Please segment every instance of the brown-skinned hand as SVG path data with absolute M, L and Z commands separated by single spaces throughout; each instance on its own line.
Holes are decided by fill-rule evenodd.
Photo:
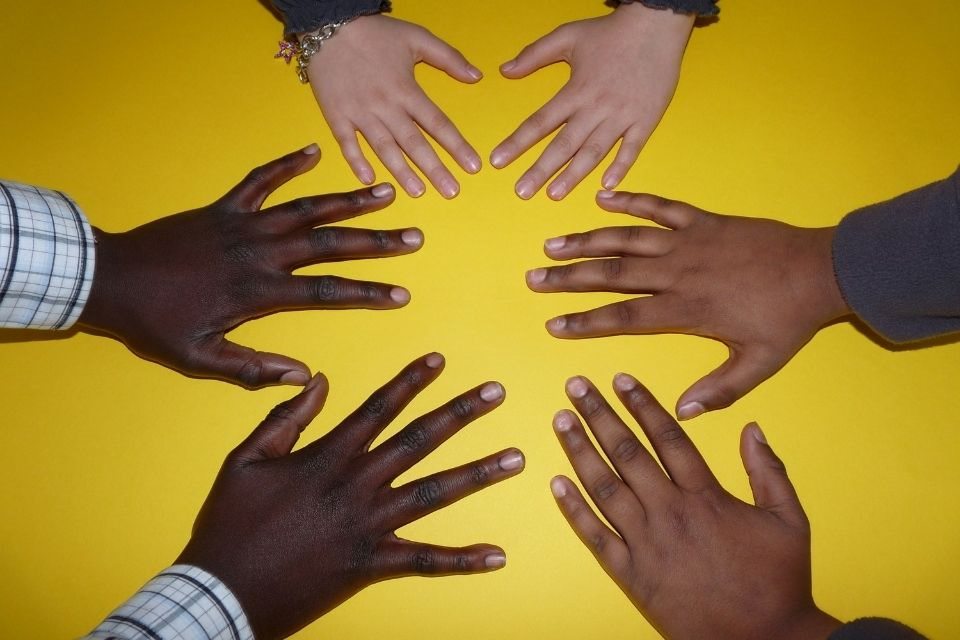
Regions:
M 123 233 L 106 233 L 96 228 L 96 270 L 89 299 L 79 321 L 80 329 L 115 337 L 136 354 L 190 376 L 223 380 L 250 388 L 281 384 L 305 385 L 310 378 L 310 369 L 299 360 L 238 345 L 226 339 L 225 333 L 251 319 L 281 311 L 311 309 L 395 309 L 407 303 L 411 297 L 405 289 L 386 284 L 356 281 L 328 275 L 296 276 L 291 273 L 301 267 L 321 263 L 413 253 L 423 245 L 423 234 L 417 229 L 385 231 L 332 227 L 327 225 L 382 209 L 393 202 L 396 191 L 387 183 L 349 193 L 304 197 L 260 211 L 265 199 L 284 183 L 316 166 L 320 153 L 315 144 L 254 169 L 243 181 L 212 205 L 157 220 Z
M 647 620 L 669 640 L 806 640 L 827 638 L 841 623 L 817 608 L 812 597 L 809 523 L 784 467 L 755 423 L 747 426 L 741 434 L 740 451 L 757 506 L 745 503 L 723 489 L 686 433 L 637 380 L 623 373 L 613 379 L 617 396 L 642 429 L 657 456 L 653 456 L 589 381 L 579 376 L 567 381 L 567 394 L 614 468 L 597 451 L 575 413 L 563 409 L 554 418 L 554 429 L 584 488 L 612 528 L 603 523 L 570 480 L 560 475 L 550 482 L 560 509 L 580 539 Z
M 393 531 L 523 470 L 524 458 L 518 449 L 507 449 L 454 469 L 444 471 L 394 488 L 392 482 L 465 426 L 502 404 L 504 388 L 494 381 L 480 385 L 419 418 L 375 448 L 369 446 L 415 396 L 438 377 L 445 362 L 438 353 L 415 360 L 329 433 L 292 453 L 301 431 L 312 421 L 324 403 L 329 385 L 319 373 L 298 396 L 279 405 L 227 458 L 198 517 L 191 538 L 177 562 L 204 568 L 225 583 L 239 600 L 258 640 L 287 637 L 370 584 L 397 577 L 467 574 L 491 571 L 505 566 L 505 553 L 499 548 L 485 543 L 457 549 L 413 542 L 398 537 Z
M 712 338 L 728 346 L 729 359 L 685 391 L 676 404 L 679 419 L 693 418 L 705 412 L 727 407 L 778 371 L 824 326 L 851 313 L 839 290 L 833 269 L 832 244 L 834 228 L 800 228 L 772 220 L 719 215 L 649 194 L 601 192 L 596 200 L 602 208 L 652 221 L 660 226 L 611 227 L 549 239 L 545 244 L 545 254 L 556 260 L 590 259 L 573 264 L 531 270 L 525 275 L 529 288 L 539 292 L 575 292 L 602 291 L 645 295 L 580 313 L 567 314 L 547 321 L 547 330 L 556 337 L 569 339 L 629 334 L 681 333 Z

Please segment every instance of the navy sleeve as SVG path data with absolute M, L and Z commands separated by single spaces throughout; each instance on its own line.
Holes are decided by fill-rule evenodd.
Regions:
M 829 636 L 828 640 L 926 640 L 926 638 L 910 628 L 893 620 L 878 618 L 862 618 L 844 625 Z
M 889 200 L 848 214 L 838 226 L 833 243 L 834 268 L 842 294 L 853 312 L 882 337 L 894 343 L 903 343 L 960 332 L 960 169 L 951 177 Z
M 271 0 L 272 5 L 282 16 L 285 26 L 286 35 L 313 31 L 325 25 L 330 24 L 364 15 L 379 13 L 389 10 L 390 2 L 382 0 Z

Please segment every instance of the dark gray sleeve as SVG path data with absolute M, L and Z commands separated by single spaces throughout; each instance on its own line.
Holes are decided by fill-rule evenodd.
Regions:
M 285 31 L 287 35 L 312 31 L 322 26 L 363 15 L 373 14 L 389 10 L 391 2 L 382 0 L 271 0 L 272 4 L 282 17 L 285 25 Z
M 717 0 L 607 0 L 606 4 L 613 6 L 618 6 L 621 4 L 628 4 L 636 1 L 651 8 L 660 9 L 669 9 L 677 13 L 691 14 L 703 17 L 717 16 L 720 10 L 717 4 Z
M 960 332 L 960 169 L 951 177 L 892 199 L 848 214 L 838 225 L 833 244 L 834 268 L 842 294 L 854 313 L 881 336 L 894 343 L 903 343 L 952 333 Z
M 862 618 L 846 624 L 831 634 L 827 640 L 926 640 L 926 638 L 910 628 L 895 621 L 881 618 Z

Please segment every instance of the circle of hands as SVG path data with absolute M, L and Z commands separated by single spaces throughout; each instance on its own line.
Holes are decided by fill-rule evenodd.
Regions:
M 301 267 L 338 261 L 399 256 L 420 250 L 425 236 L 418 228 L 378 230 L 335 226 L 392 204 L 396 194 L 391 184 L 379 183 L 356 138 L 359 132 L 406 192 L 415 198 L 427 189 L 406 159 L 410 159 L 444 197 L 456 197 L 461 187 L 423 135 L 431 136 L 466 172 L 480 171 L 481 157 L 415 81 L 414 66 L 423 61 L 468 84 L 483 76 L 463 55 L 421 27 L 385 16 L 369 16 L 346 27 L 311 60 L 311 82 L 323 112 L 354 173 L 368 187 L 348 193 L 309 196 L 263 209 L 270 193 L 320 162 L 316 144 L 258 167 L 216 203 L 112 235 L 98 230 L 97 278 L 80 322 L 86 330 L 115 337 L 135 353 L 190 376 L 219 379 L 253 389 L 279 384 L 304 386 L 299 395 L 281 404 L 227 457 L 179 560 L 217 575 L 238 596 L 258 639 L 288 636 L 373 582 L 401 576 L 477 573 L 500 569 L 507 560 L 502 548 L 487 544 L 449 548 L 402 539 L 396 529 L 523 471 L 523 453 L 511 448 L 394 488 L 394 480 L 467 425 L 501 405 L 504 386 L 488 381 L 416 419 L 375 448 L 372 442 L 444 369 L 444 357 L 431 353 L 412 362 L 330 432 L 294 452 L 296 441 L 325 404 L 328 382 L 297 359 L 232 343 L 224 335 L 245 321 L 282 311 L 312 309 L 396 309 L 410 302 L 411 293 L 399 285 L 292 273 Z M 647 448 L 589 379 L 574 376 L 566 385 L 573 408 L 556 414 L 553 428 L 600 519 L 579 489 L 563 475 L 550 484 L 561 512 L 604 569 L 659 632 L 670 638 L 786 638 L 838 624 L 815 606 L 811 593 L 809 524 L 784 467 L 755 423 L 744 428 L 739 447 L 756 503 L 752 506 L 724 491 L 679 423 L 636 378 L 618 373 L 611 388 L 650 443 Z M 685 390 L 677 402 L 676 417 L 686 419 L 730 405 L 780 369 L 821 327 L 848 313 L 830 273 L 830 230 L 798 228 L 775 221 L 721 215 L 653 195 L 603 190 L 596 196 L 599 207 L 625 218 L 625 223 L 544 240 L 545 257 L 562 264 L 533 268 L 525 275 L 529 288 L 541 293 L 609 291 L 636 296 L 620 302 L 547 320 L 546 329 L 558 339 L 578 339 L 627 334 L 686 333 L 720 341 L 729 348 L 728 360 Z M 516 80 L 561 60 L 571 66 L 570 82 L 492 151 L 491 165 L 505 168 L 552 132 L 560 130 L 516 184 L 518 196 L 528 199 L 545 186 L 551 199 L 563 199 L 620 142 L 615 158 L 602 177 L 604 189 L 615 189 L 634 162 L 672 99 L 691 23 L 648 24 L 638 37 L 631 4 L 608 16 L 565 25 L 530 45 L 500 70 Z M 635 60 L 637 73 L 623 75 L 609 60 Z M 763 614 L 735 617 L 729 611 L 749 611 Z

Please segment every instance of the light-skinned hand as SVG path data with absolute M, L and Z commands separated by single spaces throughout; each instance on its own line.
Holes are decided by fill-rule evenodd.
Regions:
M 839 290 L 833 269 L 832 244 L 834 228 L 800 228 L 772 220 L 719 215 L 652 195 L 602 191 L 596 200 L 602 208 L 653 221 L 658 225 L 611 227 L 546 240 L 545 253 L 555 260 L 588 259 L 562 266 L 530 270 L 526 276 L 528 286 L 538 292 L 603 291 L 645 295 L 584 312 L 564 315 L 547 321 L 547 330 L 556 337 L 569 339 L 629 334 L 681 333 L 713 338 L 729 348 L 729 359 L 682 394 L 677 404 L 677 416 L 687 420 L 704 412 L 727 407 L 782 368 L 822 327 L 851 313 Z
M 554 429 L 586 492 L 611 527 L 600 520 L 574 483 L 560 475 L 551 481 L 551 489 L 566 520 L 604 569 L 648 621 L 668 640 L 806 640 L 827 638 L 841 623 L 817 608 L 812 597 L 809 523 L 785 468 L 756 424 L 748 425 L 741 434 L 740 451 L 754 496 L 755 506 L 745 503 L 723 489 L 686 433 L 637 380 L 623 373 L 613 379 L 617 396 L 642 429 L 655 454 L 655 458 L 588 380 L 578 376 L 567 381 L 566 392 L 613 467 L 599 454 L 575 413 L 565 409 L 555 415 Z
M 510 79 L 523 78 L 543 67 L 562 61 L 570 64 L 570 80 L 552 99 L 523 122 L 518 129 L 496 147 L 491 155 L 491 164 L 497 168 L 506 167 L 549 134 L 560 129 L 541 155 L 516 183 L 515 192 L 523 199 L 532 198 L 554 175 L 559 174 L 546 191 L 553 200 L 563 199 L 601 162 L 618 141 L 622 141 L 615 159 L 603 175 L 602 186 L 613 189 L 622 181 L 663 116 L 675 92 L 685 48 L 694 24 L 694 16 L 648 8 L 639 3 L 622 5 L 607 16 L 565 24 L 528 46 L 514 59 L 501 66 L 501 74 Z

